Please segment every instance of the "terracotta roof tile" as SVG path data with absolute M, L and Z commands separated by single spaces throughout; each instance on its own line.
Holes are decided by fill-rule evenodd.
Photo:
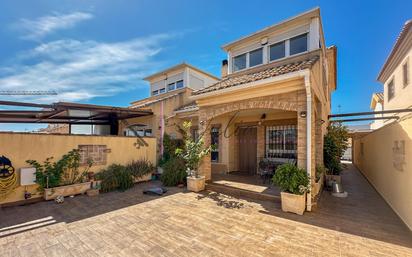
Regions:
M 237 86 L 248 83 L 268 78 L 277 76 L 288 73 L 305 69 L 311 67 L 319 58 L 319 56 L 313 56 L 307 59 L 279 65 L 270 64 L 263 66 L 259 70 L 254 69 L 250 72 L 246 73 L 242 72 L 238 75 L 235 74 L 227 77 L 218 82 L 207 87 L 193 92 L 193 95 L 198 95 L 227 88 Z
M 198 107 L 196 102 L 191 102 L 191 103 L 184 105 L 176 109 L 175 111 L 192 111 L 197 110 Z

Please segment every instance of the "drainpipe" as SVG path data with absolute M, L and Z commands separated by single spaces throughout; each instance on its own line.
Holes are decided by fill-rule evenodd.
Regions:
M 307 151 L 306 167 L 307 173 L 310 178 L 310 189 L 312 189 L 311 167 L 311 162 L 312 136 L 312 127 L 311 123 L 312 119 L 312 95 L 311 90 L 310 77 L 309 72 L 306 72 L 304 78 L 306 93 L 306 123 L 307 121 L 306 128 L 307 141 L 306 144 L 306 153 Z M 311 211 L 312 200 L 311 197 L 311 192 L 310 192 L 308 193 L 307 194 L 307 205 L 306 207 L 307 211 Z
M 163 141 L 165 129 L 164 128 L 165 124 L 164 117 L 164 101 L 161 101 L 160 114 L 160 133 L 160 156 L 163 157 L 164 149 Z

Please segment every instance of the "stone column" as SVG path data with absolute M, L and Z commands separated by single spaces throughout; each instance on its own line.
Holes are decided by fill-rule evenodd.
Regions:
M 199 110 L 199 135 L 203 135 L 204 145 L 205 147 L 209 147 L 211 143 L 210 133 L 210 129 L 209 122 L 206 111 L 204 110 Z M 209 153 L 208 155 L 203 158 L 199 167 L 199 174 L 205 176 L 206 180 L 211 180 L 211 157 Z
M 306 117 L 302 118 L 301 115 L 302 112 L 306 112 L 306 94 L 305 90 L 302 90 L 298 92 L 297 101 L 297 138 L 298 136 L 297 145 L 297 164 L 299 168 L 303 168 L 306 169 L 306 161 L 307 157 L 306 152 Z

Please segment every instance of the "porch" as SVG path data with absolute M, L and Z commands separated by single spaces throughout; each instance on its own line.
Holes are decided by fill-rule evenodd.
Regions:
M 255 175 L 242 172 L 234 172 L 226 174 L 212 174 L 212 180 L 208 182 L 206 188 L 209 190 L 220 192 L 229 195 L 233 196 L 242 197 L 259 200 L 280 201 L 280 191 L 278 187 L 273 185 L 270 179 L 265 179 L 260 176 L 255 174 Z

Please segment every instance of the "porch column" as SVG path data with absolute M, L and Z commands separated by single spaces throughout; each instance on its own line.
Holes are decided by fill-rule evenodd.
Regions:
M 211 145 L 210 130 L 209 121 L 206 112 L 203 110 L 199 110 L 199 135 L 202 135 L 203 137 L 204 142 L 204 146 L 207 147 Z M 199 174 L 205 176 L 206 180 L 211 180 L 211 157 L 209 153 L 208 155 L 204 157 L 199 167 Z
M 307 158 L 306 151 L 306 143 L 307 145 L 306 133 L 307 129 L 306 124 L 306 117 L 301 117 L 301 113 L 306 112 L 306 94 L 305 90 L 302 90 L 298 92 L 297 103 L 298 103 L 297 112 L 297 138 L 298 136 L 297 143 L 297 164 L 299 168 L 307 169 L 306 168 L 306 163 Z

